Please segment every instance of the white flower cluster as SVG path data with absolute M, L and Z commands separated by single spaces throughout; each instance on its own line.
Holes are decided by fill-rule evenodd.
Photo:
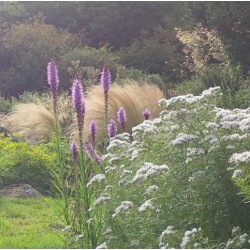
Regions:
M 118 139 L 113 139 L 115 140 L 110 140 L 110 142 L 108 146 L 107 145 L 107 150 L 108 152 L 112 152 L 114 150 L 120 149 L 125 147 L 126 148 L 130 146 L 130 143 L 126 141 Z
M 106 178 L 105 174 L 98 174 L 93 177 L 91 179 L 87 184 L 87 188 L 88 187 L 94 183 L 100 183 L 106 179 Z
M 96 249 L 107 249 L 108 247 L 107 248 L 107 243 L 105 242 L 96 247 Z
M 197 103 L 201 101 L 206 100 L 211 97 L 219 96 L 220 94 L 220 87 L 216 87 L 212 88 L 207 89 L 209 90 L 204 90 L 201 95 L 197 96 L 192 95 L 194 94 L 190 94 L 179 96 L 173 97 L 167 100 L 168 99 L 161 99 L 159 102 L 160 105 L 164 105 L 167 108 L 171 108 L 175 105 L 178 105 L 178 107 L 184 107 L 188 104 L 192 104 Z
M 205 127 L 213 131 L 217 131 L 219 127 L 219 125 L 217 123 L 213 122 L 206 122 L 205 126 L 207 126 Z
M 137 126 L 133 127 L 132 130 L 132 134 L 133 138 L 138 139 L 142 138 L 147 134 L 154 134 L 159 133 L 159 131 L 157 127 L 155 126 L 153 121 L 151 120 L 145 120 L 145 121 Z M 159 122 L 158 120 L 157 125 Z
M 232 134 L 227 136 L 223 136 L 219 139 L 222 141 L 238 141 L 238 142 L 243 140 L 247 138 L 249 136 L 246 134 L 242 135 L 238 134 Z
M 149 177 L 154 176 L 160 175 L 163 171 L 165 171 L 169 170 L 169 167 L 166 165 L 165 164 L 160 166 L 156 165 L 155 165 L 152 163 L 146 162 L 136 173 L 136 174 L 132 181 L 137 183 L 140 184 L 144 181 L 146 181 Z
M 250 244 L 250 238 L 248 234 L 246 233 L 240 235 L 241 231 L 240 227 L 233 227 L 232 232 L 233 239 L 229 239 L 226 244 L 226 247 L 227 249 L 232 248 L 237 248 L 239 249 L 246 248 L 246 244 Z
M 95 200 L 94 205 L 94 207 L 96 207 L 107 202 L 107 201 L 111 200 L 111 197 L 107 195 L 103 195 L 105 196 L 101 196 Z
M 187 155 L 186 164 L 188 164 L 188 163 L 193 161 L 195 159 L 200 158 L 198 157 L 202 155 L 205 154 L 205 152 L 203 148 L 187 148 Z
M 171 226 L 168 226 L 161 234 L 161 236 L 159 238 L 159 247 L 163 248 L 161 249 L 169 248 L 169 244 L 168 243 L 166 244 L 163 242 L 165 241 L 167 236 L 172 234 L 176 231 L 172 229 L 175 227 Z
M 231 163 L 239 164 L 240 163 L 249 163 L 250 161 L 250 151 L 246 151 L 242 153 L 236 153 L 232 155 L 229 161 Z
M 147 210 L 155 210 L 155 206 L 154 208 L 153 204 L 151 200 L 147 200 L 139 207 L 138 211 L 141 212 L 143 212 Z
M 205 172 L 203 171 L 198 171 L 194 173 L 193 176 L 189 177 L 189 182 L 193 182 L 197 180 L 202 180 L 204 178 L 205 174 Z
M 228 110 L 216 108 L 217 112 L 216 116 L 219 121 L 221 128 L 226 129 L 235 129 L 239 128 L 241 131 L 246 132 L 250 132 L 250 109 L 240 109 Z
M 115 209 L 115 213 L 111 216 L 114 218 L 121 213 L 123 213 L 127 214 L 129 209 L 133 208 L 134 206 L 132 202 L 128 201 L 122 201 L 120 206 L 119 206 Z
M 238 177 L 242 176 L 243 172 L 243 170 L 241 170 L 237 169 L 239 170 L 234 170 L 234 172 L 232 176 L 232 179 L 234 179 Z
M 180 245 L 181 248 L 184 249 L 189 248 L 191 247 L 187 247 L 187 246 L 191 239 L 195 237 L 196 234 L 200 231 L 202 230 L 200 229 L 194 228 L 191 230 L 187 230 L 184 234 L 184 236 Z
M 188 142 L 197 140 L 199 138 L 196 136 L 191 134 L 179 133 L 175 139 L 171 141 L 171 144 L 174 145 L 180 145 L 184 143 L 187 143 Z
M 146 190 L 146 193 L 149 195 L 159 190 L 160 189 L 159 186 L 155 185 L 151 185 L 153 186 L 149 186 Z

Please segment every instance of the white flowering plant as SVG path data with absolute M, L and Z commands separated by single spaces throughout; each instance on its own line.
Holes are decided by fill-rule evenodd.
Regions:
M 108 233 L 104 233 L 103 241 L 108 248 L 211 248 L 225 246 L 230 237 L 233 227 L 239 226 L 247 232 L 250 228 L 250 205 L 244 202 L 244 196 L 239 195 L 239 189 L 234 183 L 245 175 L 248 159 L 248 153 L 250 146 L 249 127 L 250 129 L 250 109 L 240 110 L 228 110 L 216 107 L 222 95 L 219 87 L 207 89 L 199 96 L 190 95 L 175 97 L 168 100 L 163 99 L 159 102 L 164 108 L 159 118 L 152 120 L 147 120 L 133 129 L 131 142 L 128 134 L 124 133 L 111 139 L 106 154 L 101 158 L 105 163 L 105 189 L 103 193 L 105 202 L 100 205 L 107 216 L 105 222 Z M 240 153 L 245 160 L 240 162 L 245 168 L 237 166 Z M 168 228 L 168 234 L 163 233 Z M 169 224 L 173 230 L 169 230 Z

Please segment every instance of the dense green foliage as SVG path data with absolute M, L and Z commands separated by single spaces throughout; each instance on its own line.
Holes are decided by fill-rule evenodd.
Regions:
M 50 173 L 50 169 L 56 168 L 56 157 L 54 153 L 45 145 L 34 145 L 30 146 L 27 142 L 12 142 L 10 138 L 1 138 L 0 143 L 0 187 L 12 184 L 22 183 L 26 183 L 32 186 L 41 192 L 45 194 L 51 194 L 53 187 L 51 178 Z
M 250 63 L 246 53 L 249 45 L 249 19 L 248 14 L 250 6 L 248 2 L 223 2 L 217 3 L 207 2 L 83 2 L 4 2 L 0 4 L 1 21 L 0 32 L 0 85 L 1 93 L 5 96 L 17 96 L 24 91 L 43 91 L 46 87 L 46 75 L 44 71 L 47 61 L 54 57 L 62 73 L 61 82 L 63 87 L 68 90 L 71 84 L 72 77 L 78 74 L 86 81 L 90 73 L 92 78 L 86 85 L 95 83 L 104 61 L 110 65 L 114 77 L 118 67 L 126 67 L 133 70 L 140 70 L 148 74 L 158 74 L 165 86 L 191 80 L 193 74 L 182 67 L 185 60 L 185 47 L 176 37 L 176 28 L 180 28 L 191 32 L 198 23 L 202 23 L 207 30 L 216 29 L 218 36 L 222 41 L 231 65 L 240 65 L 243 74 L 247 76 Z M 72 68 L 79 59 L 78 70 Z M 204 46 L 204 53 L 209 53 Z M 215 60 L 212 64 L 219 64 Z

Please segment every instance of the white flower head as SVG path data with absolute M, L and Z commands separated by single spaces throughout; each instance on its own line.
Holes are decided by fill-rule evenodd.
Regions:
M 124 213 L 126 214 L 130 211 L 128 210 L 134 207 L 134 206 L 132 202 L 128 201 L 122 201 L 120 206 L 119 206 L 115 209 L 115 213 L 111 216 L 114 218 L 121 213 Z
M 138 211 L 141 212 L 143 212 L 147 210 L 155 210 L 155 206 L 154 208 L 153 204 L 151 200 L 147 200 L 139 207 Z
M 106 178 L 105 174 L 98 174 L 93 177 L 92 178 L 87 184 L 87 188 L 88 187 L 94 183 L 100 183 L 106 179 Z

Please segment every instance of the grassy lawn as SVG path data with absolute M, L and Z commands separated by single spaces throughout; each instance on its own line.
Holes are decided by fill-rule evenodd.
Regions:
M 64 244 L 62 238 L 63 236 L 61 230 L 62 229 L 58 207 L 58 203 L 55 199 L 42 197 L 38 199 L 6 199 L 0 198 L 0 248 L 64 248 Z

